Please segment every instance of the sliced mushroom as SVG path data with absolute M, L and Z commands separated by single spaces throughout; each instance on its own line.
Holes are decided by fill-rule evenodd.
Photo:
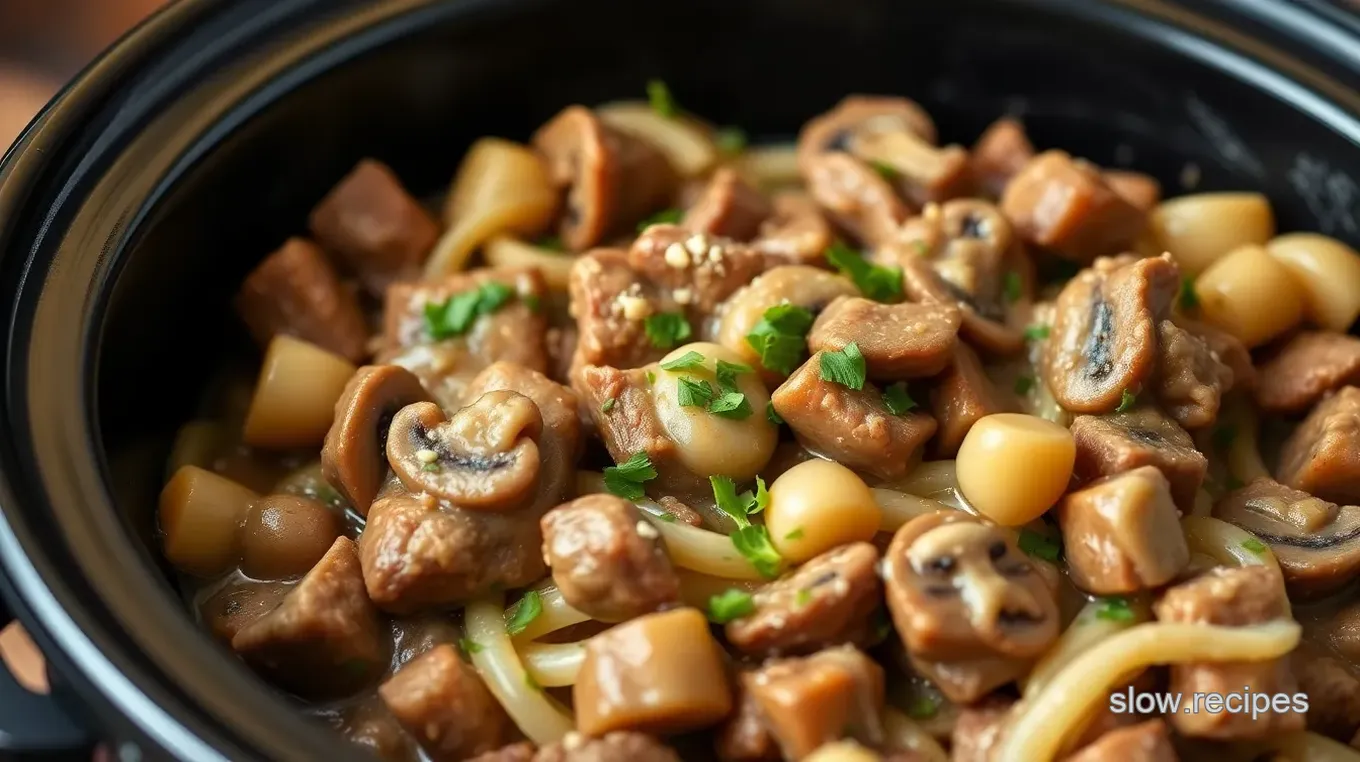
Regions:
M 1027 661 L 1046 651 L 1057 637 L 1060 625 L 1054 588 L 1016 544 L 1011 534 L 963 513 L 941 512 L 915 518 L 897 531 L 883 560 L 889 610 L 914 666 L 934 675 L 946 675 L 950 677 L 937 683 L 952 700 L 970 702 L 1015 677 L 1027 666 Z
M 871 167 L 846 153 L 834 152 L 815 156 L 808 161 L 804 178 L 811 195 L 835 222 L 858 240 L 874 248 L 893 239 L 901 224 L 910 216 L 910 207 L 899 198 L 892 184 Z
M 321 458 L 324 477 L 361 515 L 365 515 L 378 492 L 388 470 L 385 454 L 390 423 L 397 412 L 409 404 L 434 401 L 416 376 L 404 368 L 392 364 L 361 367 L 349 381 L 335 408 L 335 418 L 326 436 Z
M 851 138 L 848 148 L 852 154 L 869 163 L 872 168 L 887 178 L 904 198 L 918 206 L 931 202 L 941 202 L 966 193 L 971 182 L 969 170 L 968 152 L 957 144 L 938 148 L 909 131 L 858 134 Z
M 544 423 L 538 407 L 527 397 L 512 391 L 490 391 L 448 418 L 436 404 L 424 402 L 406 406 L 393 418 L 387 442 L 387 458 L 394 472 L 410 492 L 424 492 L 473 510 L 503 511 L 518 506 L 537 487 L 540 465 L 538 442 Z
M 809 162 L 819 154 L 848 151 L 855 140 L 887 133 L 904 133 L 913 135 L 932 145 L 936 139 L 936 129 L 928 114 L 916 103 L 906 98 L 882 96 L 849 95 L 830 111 L 809 121 L 800 132 L 798 146 L 799 165 L 805 174 L 809 171 Z
M 1270 546 L 1277 559 L 1291 593 L 1309 595 L 1329 592 L 1351 581 L 1360 569 L 1360 506 L 1340 506 L 1266 478 L 1262 478 L 1225 495 L 1215 504 L 1213 515 L 1249 531 Z
M 911 301 L 930 304 L 955 304 L 962 311 L 961 333 L 979 347 L 990 353 L 1000 355 L 1013 355 L 1022 351 L 1025 346 L 1023 332 L 1006 324 L 984 316 L 969 294 L 959 289 L 945 279 L 923 258 L 915 258 L 903 262 L 904 290 Z
M 898 236 L 899 243 L 878 250 L 876 257 L 888 264 L 902 264 L 901 260 L 926 259 L 952 289 L 967 295 L 969 304 L 983 317 L 1000 322 L 1005 322 L 1006 308 L 1004 285 L 1017 242 L 1009 222 L 995 205 L 979 199 L 958 199 L 938 205 L 927 205 L 921 214 L 907 221 Z
M 1099 260 L 1068 283 L 1056 301 L 1056 313 L 1043 364 L 1047 384 L 1062 407 L 1075 412 L 1100 413 L 1111 411 L 1121 403 L 1126 393 L 1136 394 L 1155 368 L 1157 357 L 1156 325 L 1168 315 L 1171 302 L 1180 285 L 1179 271 L 1169 255 L 1133 261 L 1125 257 Z
M 950 363 L 961 321 L 961 312 L 954 305 L 905 303 L 885 304 L 857 297 L 841 297 L 828 306 L 815 323 L 808 337 L 810 351 L 840 351 L 855 342 L 866 361 L 868 377 L 880 381 L 892 381 L 936 375 Z
M 831 227 L 813 199 L 802 191 L 785 191 L 775 195 L 772 200 L 773 214 L 763 222 L 753 246 L 764 254 L 768 261 L 786 264 L 815 264 L 822 261 L 825 250 L 833 243 L 834 235 Z
M 1169 481 L 1174 502 L 1182 512 L 1190 512 L 1207 469 L 1207 458 L 1198 450 L 1188 433 L 1154 406 L 1148 405 L 1125 412 L 1102 416 L 1079 415 L 1070 426 L 1077 450 L 1074 471 L 1077 478 L 1084 482 L 1150 465 L 1157 467 Z

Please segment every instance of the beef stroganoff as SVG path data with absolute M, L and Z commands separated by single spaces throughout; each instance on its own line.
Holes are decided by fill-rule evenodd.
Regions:
M 521 144 L 490 136 L 471 145 L 440 201 L 423 203 L 380 161 L 365 158 L 315 206 L 304 236 L 286 240 L 244 279 L 235 306 L 264 359 L 248 379 L 229 367 L 177 440 L 158 509 L 165 557 L 181 573 L 204 628 L 260 675 L 380 759 L 499 762 L 795 761 L 983 762 L 1268 759 L 1320 762 L 1360 758 L 1360 341 L 1347 333 L 1360 312 L 1360 256 L 1341 242 L 1308 232 L 1277 235 L 1269 201 L 1248 190 L 1166 199 L 1153 177 L 1034 147 L 1019 120 L 1000 118 L 970 147 L 941 143 L 931 116 L 906 97 L 852 95 L 804 124 L 795 145 L 747 145 L 744 134 L 684 111 L 657 81 L 649 101 L 566 107 Z M 1177 710 L 1136 700 L 1140 694 L 1181 697 Z

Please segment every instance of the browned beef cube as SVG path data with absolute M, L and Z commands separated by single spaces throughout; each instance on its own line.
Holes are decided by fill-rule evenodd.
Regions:
M 368 331 L 355 294 L 345 288 L 319 248 L 311 242 L 300 238 L 292 238 L 268 257 L 247 276 L 236 298 L 236 308 L 257 342 L 264 348 L 275 335 L 290 335 L 324 348 L 357 363 L 367 356 Z
M 408 663 L 380 687 L 379 694 L 391 712 L 435 762 L 460 762 L 468 757 L 497 749 L 507 743 L 514 732 L 512 721 L 482 681 L 474 668 L 463 662 L 455 645 L 443 644 Z
M 1128 248 L 1146 223 L 1146 214 L 1120 195 L 1105 182 L 1097 168 L 1060 151 L 1047 151 L 1033 158 L 1006 186 L 1002 199 L 1002 209 L 1023 239 L 1074 261 L 1084 264 L 1100 256 L 1114 255 Z
M 1282 449 L 1277 474 L 1280 482 L 1325 499 L 1342 504 L 1360 504 L 1360 388 L 1348 385 L 1318 405 L 1299 428 L 1288 439 Z
M 1262 410 L 1270 413 L 1295 414 L 1304 412 L 1329 393 L 1360 380 L 1360 339 L 1353 336 L 1329 332 L 1304 331 L 1294 336 L 1273 356 L 1259 367 L 1256 399 Z
M 1088 480 L 1132 470 L 1145 465 L 1156 466 L 1168 480 L 1175 505 L 1185 513 L 1191 509 L 1207 469 L 1207 458 L 1196 449 L 1189 435 L 1174 422 L 1152 407 L 1144 406 L 1127 412 L 1098 416 L 1078 416 L 1070 426 L 1077 448 L 1075 472 L 1079 479 Z

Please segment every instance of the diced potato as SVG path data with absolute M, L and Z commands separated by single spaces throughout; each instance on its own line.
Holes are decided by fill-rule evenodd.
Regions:
M 1214 263 L 1196 278 L 1195 285 L 1204 319 L 1233 334 L 1249 348 L 1259 346 L 1291 329 L 1302 320 L 1304 308 L 1302 290 L 1289 270 L 1260 245 L 1248 245 L 1237 249 Z
M 1037 518 L 1055 504 L 1067 489 L 1073 472 L 1076 451 L 1074 439 L 1067 428 L 1039 417 L 1012 413 L 1001 413 L 987 416 L 977 421 L 966 436 L 957 456 L 956 467 L 959 486 L 964 496 L 981 515 L 1003 526 L 1019 526 Z
M 1320 234 L 1296 233 L 1276 237 L 1267 244 L 1269 254 L 1287 268 L 1294 277 L 1302 292 L 1306 317 L 1320 327 L 1337 332 L 1347 332 L 1360 314 L 1360 254 L 1338 240 Z
M 781 555 L 793 563 L 800 563 L 839 546 L 858 541 L 871 541 L 882 524 L 882 513 L 872 491 L 853 471 L 834 461 L 815 459 L 797 464 L 779 476 L 769 488 L 770 500 L 765 512 L 771 540 Z
M 1164 201 L 1151 213 L 1150 226 L 1164 250 L 1169 251 L 1186 274 L 1195 275 L 1205 270 L 1216 260 L 1244 245 L 1265 243 L 1274 235 L 1275 224 L 1269 201 L 1261 193 L 1224 192 L 1195 194 Z
M 444 209 L 444 222 L 448 227 L 436 244 L 426 263 L 425 273 L 428 278 L 434 279 L 463 269 L 474 251 L 493 236 L 506 233 L 529 238 L 541 234 L 551 222 L 561 199 L 551 180 L 547 166 L 538 154 L 523 145 L 496 138 L 482 138 L 470 148 L 460 166 Z
M 192 465 L 209 469 L 229 439 L 220 422 L 208 420 L 193 420 L 181 427 L 173 443 L 167 469 L 167 477 L 171 476 L 183 466 Z
M 239 529 L 250 507 L 258 497 L 256 493 L 230 480 L 196 466 L 181 467 L 164 488 L 159 498 L 159 523 L 164 536 L 164 552 L 167 559 L 179 570 L 198 577 L 211 577 L 226 572 L 236 565 L 239 553 Z
M 333 420 L 335 406 L 356 367 L 345 359 L 309 343 L 280 334 L 269 345 L 244 425 L 243 441 L 251 446 L 280 449 L 302 447 L 320 447 Z
M 719 153 L 704 125 L 684 116 L 671 117 L 663 116 L 647 104 L 636 102 L 621 102 L 602 106 L 596 110 L 599 119 L 610 127 L 647 142 L 662 152 L 681 176 L 688 178 L 703 175 L 716 163 Z

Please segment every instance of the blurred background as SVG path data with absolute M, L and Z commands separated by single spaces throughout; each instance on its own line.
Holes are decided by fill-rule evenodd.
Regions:
M 32 117 L 69 78 L 125 31 L 163 4 L 167 0 L 0 0 L 0 154 L 10 144 Z
M 155 10 L 168 0 L 0 0 L 0 155 L 4 152 L 32 118 L 63 84 L 123 33 Z M 21 682 L 32 689 L 45 690 L 46 681 L 41 657 L 23 632 L 15 626 L 0 632 L 0 655 Z

